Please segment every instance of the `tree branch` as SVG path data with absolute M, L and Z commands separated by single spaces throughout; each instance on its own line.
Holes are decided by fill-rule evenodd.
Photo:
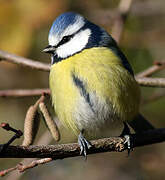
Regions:
M 11 62 L 17 64 L 25 66 L 32 68 L 34 68 L 38 70 L 47 71 L 51 70 L 50 69 L 50 65 L 45 63 L 43 63 L 36 61 L 26 58 L 15 55 L 4 51 L 0 50 L 0 60 L 3 60 Z
M 136 75 L 137 78 L 147 77 L 150 76 L 155 73 L 163 69 L 165 69 L 165 61 L 158 61 L 160 62 L 156 61 L 155 61 L 153 66 L 152 66 L 141 72 Z
M 43 94 L 43 93 L 50 94 L 50 90 L 47 88 L 43 88 L 45 89 L 19 89 L 11 90 L 13 89 L 9 90 L 0 90 L 0 97 L 19 97 L 34 96 L 39 96 Z
M 1 146 L 0 147 L 0 153 L 1 153 L 6 150 L 11 143 L 16 139 L 21 137 L 23 134 L 24 133 L 20 130 L 18 130 L 12 127 L 7 123 L 2 123 L 1 122 L 0 127 L 6 130 L 7 131 L 11 131 L 15 133 L 9 140 L 9 141 Z
M 50 89 L 46 88 L 42 88 L 44 89 L 19 89 L 11 90 L 13 89 L 9 90 L 0 90 L 0 97 L 20 97 L 35 96 L 39 96 L 44 93 L 49 94 L 50 94 Z M 156 78 L 140 77 L 136 77 L 136 79 L 139 84 L 139 85 L 149 87 L 160 87 L 164 88 L 165 86 L 165 78 Z
M 0 90 L 0 97 L 18 97 L 35 96 L 39 96 L 44 93 L 49 94 L 50 94 L 50 89 L 48 88 L 44 88 L 42 89 L 19 89 L 11 90 L 13 89 L 9 90 Z M 165 87 L 165 78 L 156 78 L 140 77 L 141 78 L 137 77 L 136 77 L 136 79 L 139 84 L 139 85 L 143 86 L 152 87 Z
M 24 171 L 30 168 L 32 168 L 44 163 L 48 163 L 48 159 L 46 158 L 37 160 L 36 158 L 30 159 L 32 158 L 25 158 L 14 167 L 4 170 L 0 171 L 0 177 L 3 176 L 8 175 L 6 174 L 10 173 L 7 178 L 7 180 L 16 180 L 20 179 L 23 174 Z M 51 137 L 50 133 L 48 129 L 39 139 L 37 142 L 37 145 L 41 145 L 42 144 L 47 145 L 51 142 L 52 138 L 52 135 Z M 17 170 L 22 173 L 15 173 L 15 170 Z M 52 158 L 49 158 L 50 161 L 52 161 Z
M 112 37 L 118 42 L 120 41 L 121 37 L 124 27 L 126 21 L 131 7 L 133 1 L 131 0 L 121 0 L 116 11 L 117 12 L 117 16 L 112 29 Z
M 140 78 L 136 78 L 136 79 L 139 84 L 139 85 L 143 86 L 152 87 L 163 87 L 161 88 L 165 87 L 165 78 L 155 78 L 144 77 Z
M 30 163 L 26 165 L 24 165 L 20 163 L 18 163 L 20 164 L 15 167 L 20 171 L 18 172 L 22 172 L 21 173 L 28 169 L 30 169 L 36 167 L 36 166 L 51 162 L 52 161 L 54 160 L 51 158 L 41 158 L 43 159 L 38 159 L 34 160 Z
M 70 157 L 80 156 L 80 152 L 79 147 L 77 143 L 72 143 L 74 144 L 67 144 L 40 146 L 35 146 L 33 145 L 28 147 L 22 146 L 9 146 L 5 151 L 0 153 L 0 158 L 48 158 L 53 158 L 54 160 L 67 158 Z M 125 138 L 117 137 L 110 137 L 112 138 L 107 138 L 96 140 L 91 141 L 92 147 L 88 152 L 88 154 L 91 154 L 105 152 L 109 152 L 113 151 L 120 152 L 126 150 L 126 147 L 124 143 L 125 142 Z M 144 132 L 140 134 L 132 134 L 131 136 L 133 141 L 134 147 L 142 146 L 151 144 L 158 143 L 165 141 L 165 128 L 161 128 L 163 129 L 157 129 Z M 2 146 L 1 144 L 0 147 Z

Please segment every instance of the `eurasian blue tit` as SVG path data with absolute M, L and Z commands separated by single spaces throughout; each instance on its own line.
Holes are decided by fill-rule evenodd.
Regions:
M 86 156 L 86 152 L 91 146 L 88 140 L 92 138 L 98 138 L 100 134 L 103 134 L 106 129 L 110 130 L 114 123 L 118 122 L 126 124 L 127 123 L 137 132 L 153 129 L 153 126 L 139 114 L 140 94 L 139 87 L 134 77 L 133 71 L 127 59 L 117 45 L 115 41 L 104 29 L 89 21 L 81 15 L 72 12 L 68 12 L 59 16 L 53 23 L 48 36 L 49 46 L 44 49 L 43 51 L 51 54 L 51 67 L 49 81 L 53 105 L 57 116 L 64 126 L 73 131 L 78 138 L 78 142 L 81 150 L 81 154 Z

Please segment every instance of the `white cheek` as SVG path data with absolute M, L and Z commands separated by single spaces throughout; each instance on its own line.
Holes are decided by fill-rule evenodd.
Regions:
M 58 57 L 65 58 L 74 54 L 80 51 L 85 47 L 88 42 L 88 40 L 90 36 L 91 32 L 90 29 L 85 29 L 87 30 L 81 31 L 77 34 L 67 43 L 57 48 L 56 52 L 58 56 Z
M 55 38 L 55 35 L 49 35 L 48 38 L 49 45 L 53 46 L 57 45 L 60 40 L 60 37 L 59 39 L 57 35 Z

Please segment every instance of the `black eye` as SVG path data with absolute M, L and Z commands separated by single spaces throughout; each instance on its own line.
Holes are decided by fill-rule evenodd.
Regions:
M 73 36 L 74 35 L 67 35 L 69 36 L 64 36 L 60 42 L 59 42 L 57 46 L 59 46 L 69 41 Z

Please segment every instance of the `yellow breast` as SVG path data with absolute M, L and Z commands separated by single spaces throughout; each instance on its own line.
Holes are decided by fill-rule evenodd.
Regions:
M 72 129 L 76 134 L 80 132 L 79 123 L 81 127 L 81 122 L 77 122 L 75 111 L 80 111 L 83 107 L 79 101 L 82 97 L 80 90 L 76 86 L 73 80 L 73 74 L 77 77 L 81 79 L 84 83 L 86 87 L 86 91 L 89 93 L 89 97 L 93 97 L 93 93 L 96 99 L 97 97 L 101 103 L 106 103 L 106 107 L 112 115 L 124 121 L 128 121 L 134 118 L 137 114 L 139 110 L 140 93 L 138 85 L 134 78 L 123 66 L 120 59 L 109 49 L 104 47 L 86 49 L 79 53 L 62 61 L 52 65 L 50 73 L 50 86 L 52 97 L 53 104 L 57 115 L 59 119 L 63 122 L 63 124 Z M 96 121 L 91 121 L 88 126 Z M 87 119 L 83 125 L 87 123 Z M 90 119 L 88 116 L 88 121 Z M 97 128 L 97 124 L 95 127 Z M 90 117 L 93 118 L 93 116 Z

